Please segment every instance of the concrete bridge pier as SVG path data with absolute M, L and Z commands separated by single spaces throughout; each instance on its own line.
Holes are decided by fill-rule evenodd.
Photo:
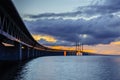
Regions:
M 27 47 L 28 52 L 27 53 L 27 59 L 30 59 L 30 49 L 31 48 Z
M 35 50 L 35 57 L 38 57 L 38 50 Z
M 21 44 L 21 51 L 20 58 L 21 60 L 25 60 L 29 59 L 30 52 L 30 48 L 27 46 Z
M 40 49 L 39 51 L 38 49 L 38 54 L 37 55 L 38 57 L 42 56 L 41 53 Z
M 33 48 L 31 47 L 29 47 L 28 59 L 32 59 L 33 57 Z
M 34 49 L 33 47 L 32 51 L 31 55 L 32 53 L 31 58 L 35 57 L 34 56 Z
M 40 51 L 36 50 L 36 57 L 39 57 L 39 52 Z
M 14 50 L 17 56 L 19 57 L 16 59 L 20 61 L 29 59 L 30 50 L 28 46 L 24 45 L 21 43 L 15 42 L 14 48 L 13 52 Z
M 37 50 L 35 49 L 33 49 L 33 58 L 36 58 L 37 56 Z
M 40 53 L 42 53 L 38 50 L 36 50 L 36 57 L 40 57 Z
M 39 53 L 41 52 L 31 47 L 29 49 L 28 58 L 30 59 L 38 57 L 40 54 Z
M 32 52 L 32 57 L 34 58 L 38 57 L 38 55 L 37 57 L 38 53 L 37 49 L 34 49 L 33 47 Z
M 36 49 L 36 57 L 39 57 L 39 53 L 40 54 L 38 49 L 37 51 Z
M 64 56 L 67 56 L 67 52 L 65 50 L 64 52 Z
M 35 50 L 35 49 L 32 48 L 22 44 L 18 42 L 12 41 L 10 42 L 14 44 L 10 44 L 8 45 L 8 43 L 3 42 L 5 41 L 0 41 L 0 60 L 14 60 L 18 61 L 25 60 L 33 58 L 35 58 L 36 55 L 37 58 L 37 50 L 35 55 Z M 8 46 L 10 45 L 11 45 L 13 46 Z

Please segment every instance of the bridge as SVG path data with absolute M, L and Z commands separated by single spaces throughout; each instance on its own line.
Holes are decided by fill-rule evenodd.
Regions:
M 24 60 L 33 58 L 43 56 L 58 55 L 62 55 L 66 56 L 67 54 L 67 52 L 62 50 L 58 50 L 49 48 L 40 44 L 36 41 L 33 38 L 30 33 L 27 29 L 21 18 L 18 13 L 16 9 L 11 0 L 0 0 L 0 60 Z M 82 51 L 78 51 L 78 53 L 80 52 Z M 67 51 L 70 52 L 72 51 Z M 73 50 L 72 52 L 74 52 Z M 78 47 L 79 49 L 79 46 Z

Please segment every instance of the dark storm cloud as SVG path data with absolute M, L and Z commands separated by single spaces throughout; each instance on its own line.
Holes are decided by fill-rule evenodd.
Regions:
M 75 46 L 75 44 L 68 41 L 56 40 L 58 41 L 54 43 L 48 42 L 43 39 L 39 40 L 38 42 L 44 45 L 51 46 Z
M 119 7 L 120 6 L 119 3 L 120 5 L 120 0 L 105 0 L 104 4 L 115 7 L 115 6 Z
M 120 0 L 103 0 L 105 1 L 101 4 L 100 5 L 101 1 L 102 0 L 100 0 L 95 4 L 87 6 L 82 6 L 81 8 L 81 6 L 76 9 L 79 11 L 81 11 L 81 13 L 89 15 L 102 14 L 108 14 L 115 13 L 120 11 Z
M 82 19 L 74 20 L 69 20 L 71 19 L 65 20 L 61 18 L 59 19 L 41 19 L 34 21 L 25 21 L 26 25 L 28 26 L 30 31 L 33 33 L 41 34 L 45 34 L 53 36 L 60 41 L 60 40 L 62 41 L 66 41 L 67 43 L 64 42 L 64 44 L 68 45 L 69 42 L 69 44 L 77 41 L 81 41 L 85 44 L 91 45 L 98 44 L 107 44 L 115 40 L 120 37 L 120 18 L 117 16 L 109 15 L 106 15 L 93 19 L 87 21 Z M 86 37 L 83 35 L 87 35 Z M 62 44 L 61 42 L 60 44 Z M 83 36 L 80 36 L 81 35 Z
M 57 17 L 73 17 L 80 16 L 84 16 L 91 17 L 89 16 L 99 15 L 108 14 L 115 13 L 120 11 L 120 0 L 104 0 L 103 4 L 101 1 L 102 0 L 98 0 L 98 2 L 97 3 L 86 6 L 80 6 L 75 10 L 77 11 L 72 12 L 58 13 L 44 13 L 36 15 L 24 15 L 25 18 L 26 16 L 30 18 L 34 18 L 32 19 L 37 18 L 42 18 Z M 100 3 L 102 4 L 99 4 Z
M 112 13 L 115 13 L 120 11 L 120 0 L 103 0 L 105 1 L 101 4 L 98 3 L 101 3 L 100 0 L 98 2 L 92 5 L 79 7 L 78 6 L 77 11 L 73 12 L 59 13 L 45 13 L 37 15 L 25 15 L 28 16 L 30 18 L 34 19 L 39 18 L 35 21 L 25 21 L 26 24 L 29 28 L 32 33 L 43 34 L 45 34 L 50 35 L 54 37 L 59 40 L 55 43 L 51 43 L 53 44 L 43 41 L 39 43 L 43 43 L 47 45 L 71 45 L 71 43 L 75 43 L 76 41 L 80 41 L 84 43 L 85 44 L 91 45 L 98 44 L 107 44 L 120 38 L 120 17 L 119 17 L 116 15 L 112 15 Z M 101 15 L 100 17 L 94 18 L 90 20 L 87 20 L 87 21 L 83 19 L 74 20 L 70 19 L 65 20 L 62 18 L 67 17 L 85 16 L 93 16 L 96 15 Z M 50 17 L 61 17 L 58 19 L 46 19 L 49 18 Z M 41 19 L 41 18 L 45 18 L 45 19 Z

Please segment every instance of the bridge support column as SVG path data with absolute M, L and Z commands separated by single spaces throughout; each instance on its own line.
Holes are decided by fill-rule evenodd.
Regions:
M 32 48 L 31 47 L 27 47 L 27 53 L 26 53 L 27 55 L 27 59 L 29 59 L 33 58 L 32 54 L 33 56 Z
M 38 56 L 38 50 L 34 49 L 33 50 L 33 58 L 39 57 Z
M 13 46 L 5 46 L 1 40 L 0 45 L 0 60 L 18 60 L 16 61 L 20 60 L 18 61 L 25 60 L 32 58 L 35 58 L 33 56 L 35 55 L 32 53 L 34 53 L 32 48 L 29 47 L 17 42 L 13 42 L 13 45 L 12 43 Z
M 27 58 L 29 59 L 30 48 L 28 46 L 27 48 L 28 52 L 27 53 Z
M 32 58 L 34 58 L 34 49 L 32 49 Z
M 40 51 L 36 50 L 36 57 L 38 57 L 39 52 Z
M 82 56 L 82 52 L 76 52 L 76 56 Z
M 34 59 L 36 56 L 36 49 L 34 49 L 34 55 L 33 53 L 34 57 L 33 55 Z
M 18 43 L 14 46 L 16 47 L 17 45 L 19 49 L 18 48 L 19 52 L 19 58 L 20 62 L 22 60 L 27 60 L 29 57 L 28 58 L 29 54 L 29 47 L 20 43 Z M 17 50 L 17 49 L 16 48 L 16 50 Z
M 38 51 L 38 57 L 42 56 L 41 55 L 41 51 L 39 49 Z
M 40 51 L 36 50 L 35 56 L 38 57 L 39 52 Z
M 37 52 L 36 48 L 34 53 L 35 57 L 37 57 Z
M 67 52 L 65 50 L 64 52 L 64 56 L 67 56 Z
M 29 47 L 29 51 L 28 55 L 30 59 L 34 58 L 35 54 L 35 49 L 31 47 L 30 49 Z
M 26 60 L 29 59 L 29 52 L 30 54 L 29 47 L 24 45 L 23 45 L 21 46 L 22 48 L 22 60 Z
M 19 44 L 19 60 L 22 60 L 22 44 L 21 43 L 17 43 Z

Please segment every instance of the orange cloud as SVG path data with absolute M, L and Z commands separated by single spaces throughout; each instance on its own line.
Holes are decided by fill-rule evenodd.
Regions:
M 111 44 L 118 45 L 120 45 L 120 41 L 114 41 L 116 42 L 111 42 Z
M 84 52 L 87 52 L 99 54 L 114 55 L 120 55 L 120 41 L 113 41 L 115 42 L 111 42 L 110 44 L 100 44 L 92 46 L 93 45 L 89 46 L 91 45 L 84 45 Z M 35 40 L 37 41 L 43 39 L 48 42 L 55 43 L 57 41 L 53 36 L 45 35 L 38 35 L 34 34 L 32 35 Z M 72 51 L 76 49 L 76 47 L 75 46 L 69 47 L 71 46 L 48 46 L 53 49 L 64 50 L 71 50 Z
M 75 50 L 75 47 L 63 46 L 50 46 L 50 48 L 62 50 Z
M 46 40 L 44 41 L 55 43 L 57 40 L 52 36 L 46 35 L 42 35 L 32 34 L 33 38 L 37 41 L 38 41 L 42 39 Z
M 101 54 L 112 55 L 120 55 L 120 41 L 114 41 L 116 42 L 112 42 L 109 44 L 100 44 L 93 46 L 85 46 L 86 49 L 91 49 L 95 50 L 96 55 L 97 54 Z
M 64 50 L 75 51 L 76 50 L 76 46 L 68 47 L 70 46 L 48 46 L 53 49 Z M 92 49 L 85 49 L 82 51 L 87 52 L 94 53 L 96 51 Z
M 93 45 L 84 45 L 84 50 L 82 51 L 87 52 L 98 54 L 112 55 L 120 55 L 120 41 L 115 41 L 117 42 L 112 42 L 109 44 L 100 44 L 92 46 Z M 50 48 L 62 50 L 75 50 L 76 49 L 75 46 L 70 47 L 68 46 L 51 46 Z

